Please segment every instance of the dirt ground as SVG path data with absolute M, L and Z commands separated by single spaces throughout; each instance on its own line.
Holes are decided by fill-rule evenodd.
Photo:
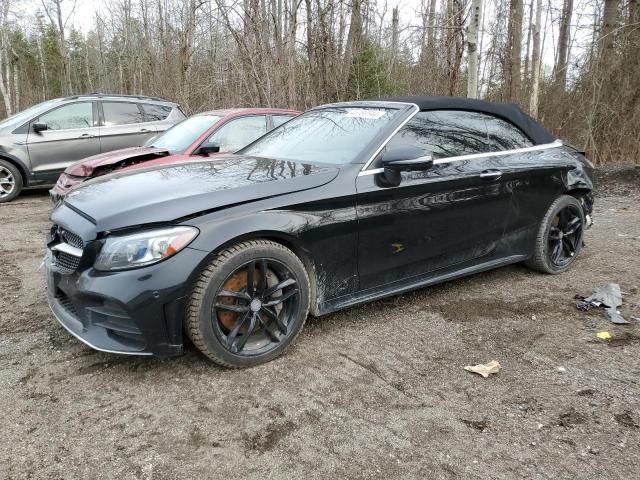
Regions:
M 587 245 L 571 271 L 559 276 L 543 276 L 516 265 L 311 320 L 295 345 L 284 357 L 266 365 L 238 372 L 215 367 L 192 349 L 179 358 L 165 359 L 122 357 L 93 351 L 69 335 L 51 316 L 46 303 L 43 272 L 39 270 L 48 222 L 49 202 L 45 191 L 28 192 L 13 203 L 0 205 L 0 460 L 0 478 L 76 479 L 315 478 L 490 478 L 511 479 L 640 478 L 640 321 L 626 326 L 611 325 L 597 310 L 586 313 L 576 310 L 573 296 L 609 282 L 619 282 L 626 295 L 623 316 L 640 315 L 640 169 L 620 168 L 601 171 L 594 226 L 586 236 Z M 463 370 L 463 366 L 497 359 L 504 369 L 487 380 Z M 610 332 L 614 340 L 605 343 L 595 336 L 601 329 Z

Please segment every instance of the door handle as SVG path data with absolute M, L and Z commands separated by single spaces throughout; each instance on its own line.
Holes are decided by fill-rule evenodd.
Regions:
M 139 132 L 148 133 L 146 132 L 150 132 L 152 131 L 146 128 L 143 128 L 139 130 Z
M 495 180 L 499 179 L 502 175 L 502 172 L 498 170 L 485 170 L 480 173 L 479 177 L 482 179 L 487 180 Z
M 94 138 L 95 136 L 95 135 L 87 133 L 85 133 L 81 135 L 77 138 Z

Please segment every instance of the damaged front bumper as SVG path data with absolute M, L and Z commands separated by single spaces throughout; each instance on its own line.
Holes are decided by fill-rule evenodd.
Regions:
M 590 192 L 585 194 L 580 197 L 580 201 L 583 209 L 585 220 L 585 230 L 589 229 L 593 224 L 593 207 L 594 201 L 593 194 L 594 193 Z
M 204 254 L 198 251 L 187 249 L 179 254 L 181 261 L 175 262 L 171 259 L 149 267 L 121 272 L 101 273 L 91 268 L 69 274 L 56 265 L 50 249 L 43 260 L 47 278 L 47 295 L 50 308 L 57 321 L 70 333 L 85 344 L 96 350 L 120 354 L 169 356 L 179 354 L 183 351 L 183 336 L 182 327 L 185 293 L 184 289 L 192 269 L 198 264 Z

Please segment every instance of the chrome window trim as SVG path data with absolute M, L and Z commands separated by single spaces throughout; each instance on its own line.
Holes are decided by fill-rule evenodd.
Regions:
M 417 104 L 408 103 L 400 102 L 385 102 L 390 103 L 406 105 L 412 105 L 414 108 L 414 110 L 409 117 L 402 122 L 385 140 L 364 165 L 359 173 L 361 176 L 369 166 L 374 160 L 380 152 L 397 132 L 417 114 L 420 110 Z
M 555 142 L 516 149 L 495 152 L 481 153 L 456 156 L 439 159 L 433 161 L 434 165 L 474 159 L 501 156 L 549 149 L 561 147 L 565 144 L 560 140 L 558 139 L 554 141 Z M 371 175 L 383 172 L 383 167 L 360 172 L 357 176 L 362 176 Z

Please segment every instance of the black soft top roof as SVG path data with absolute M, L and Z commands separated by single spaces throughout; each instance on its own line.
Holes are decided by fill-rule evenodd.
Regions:
M 551 143 L 557 139 L 535 120 L 520 109 L 516 104 L 508 103 L 494 103 L 461 97 L 417 96 L 406 96 L 404 97 L 387 97 L 375 99 L 381 101 L 389 101 L 410 103 L 414 103 L 419 107 L 421 111 L 438 110 L 464 110 L 488 113 L 499 117 L 510 122 L 518 127 L 537 145 Z

